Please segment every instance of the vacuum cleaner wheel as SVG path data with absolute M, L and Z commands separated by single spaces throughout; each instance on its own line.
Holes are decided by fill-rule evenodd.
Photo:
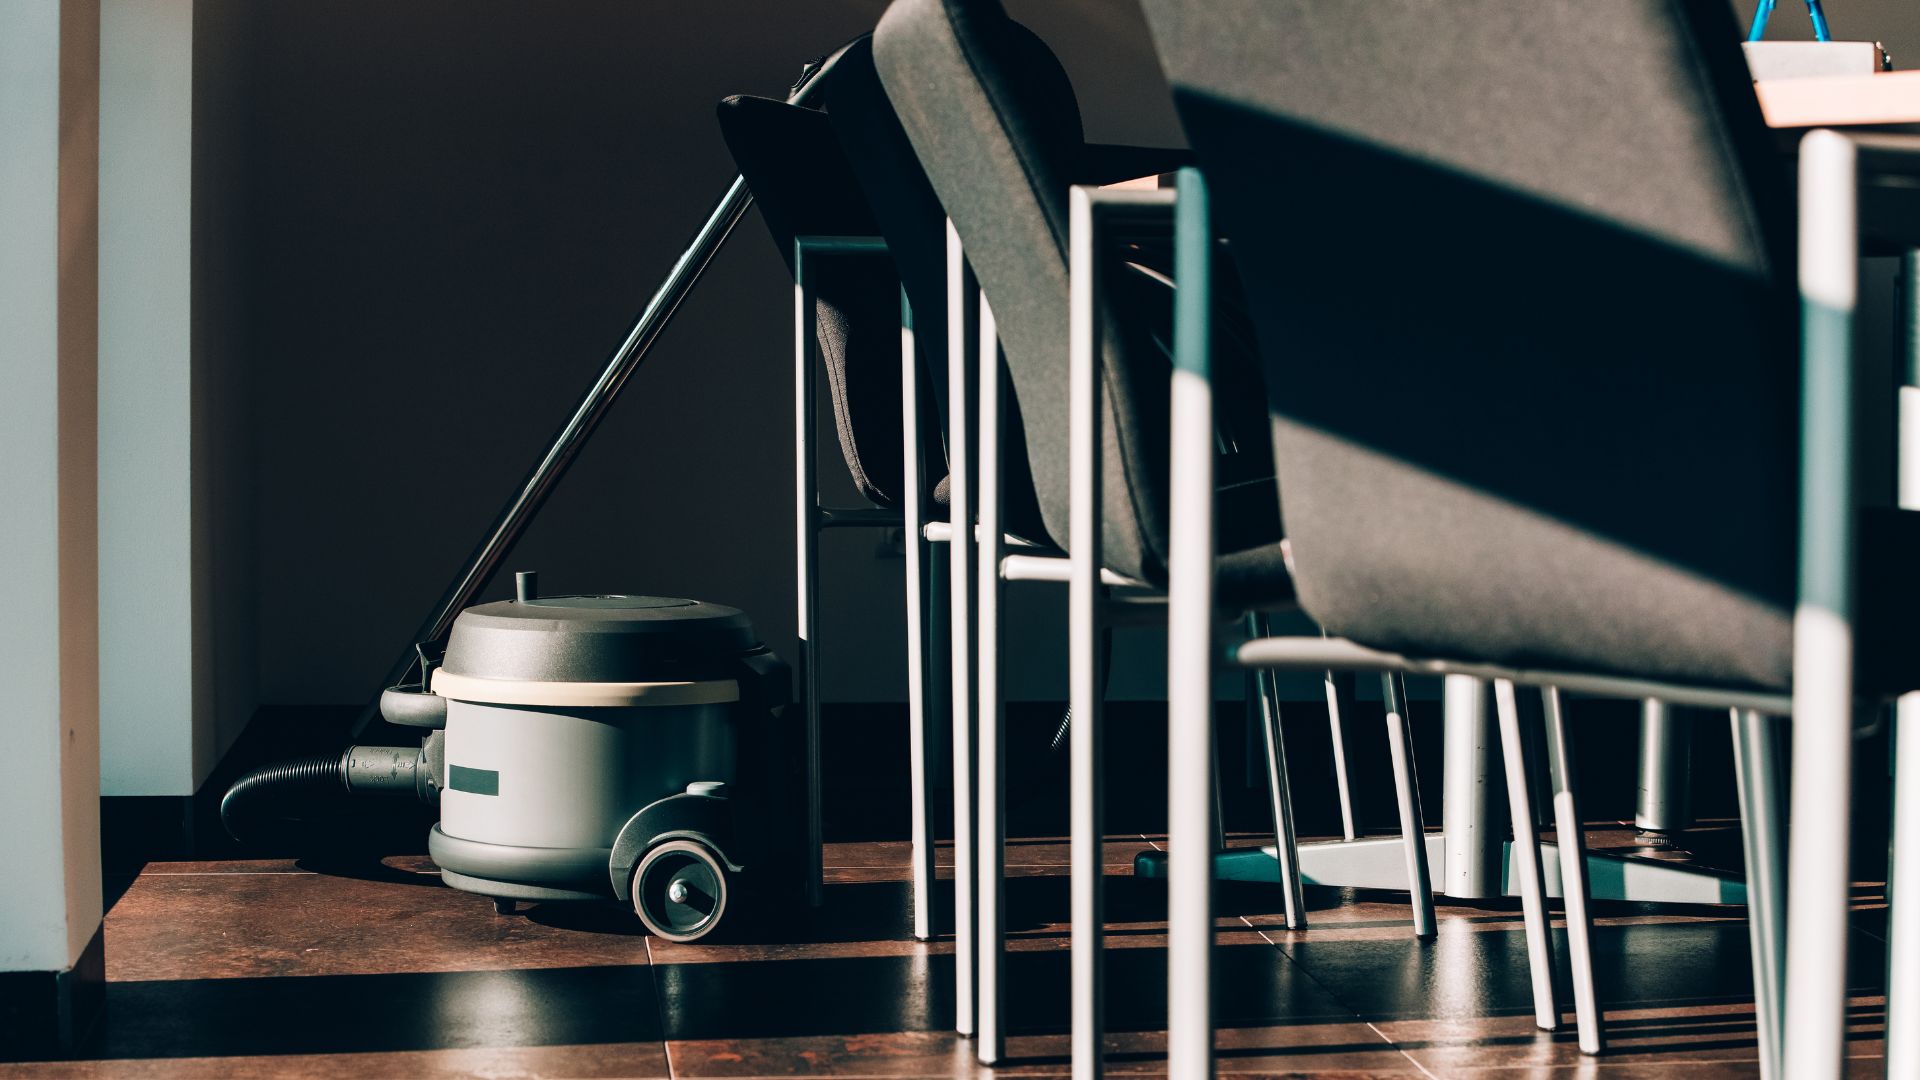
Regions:
M 645 854 L 634 873 L 631 896 L 637 914 L 649 931 L 665 940 L 690 943 L 706 936 L 720 924 L 728 902 L 728 875 L 724 866 L 705 844 L 683 839 L 659 844 Z

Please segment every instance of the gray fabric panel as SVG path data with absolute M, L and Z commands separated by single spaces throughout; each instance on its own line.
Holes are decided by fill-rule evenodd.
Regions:
M 970 261 L 995 310 L 1015 394 L 1026 423 L 1028 456 L 1049 540 L 1063 545 L 1068 532 L 1066 345 L 1067 308 L 1065 191 L 1069 182 L 1062 159 L 1079 140 L 1076 111 L 1070 143 L 1060 146 L 1067 125 L 1054 116 L 1055 154 L 1048 157 L 1037 137 L 1018 145 L 984 83 L 1000 73 L 982 75 L 976 64 L 986 62 L 963 45 L 939 0 L 896 0 L 875 31 L 874 54 L 881 79 L 947 213 L 967 244 Z M 1114 418 L 1108 409 L 1103 457 L 1107 562 L 1122 573 L 1144 576 L 1149 559 L 1138 530 Z M 1003 18 L 997 4 L 983 4 L 981 12 L 961 7 L 960 14 L 989 20 Z
M 847 163 L 892 254 L 911 305 L 922 364 L 923 395 L 933 406 L 924 416 L 928 462 L 943 462 L 946 404 L 945 215 L 886 96 L 873 65 L 871 41 L 865 37 L 846 46 L 823 93 L 827 117 Z M 1017 402 L 1009 402 L 1003 460 L 1004 519 L 1011 531 L 1024 536 L 1045 535 L 1027 462 L 1024 428 Z
M 874 32 L 874 57 L 882 82 L 939 198 L 963 239 L 983 291 L 993 306 L 1019 408 L 1025 418 L 1028 455 L 1048 537 L 1058 545 L 1068 530 L 1067 273 L 1067 189 L 1082 168 L 1101 169 L 1113 156 L 1083 150 L 1070 83 L 1043 44 L 1008 18 L 997 0 L 895 0 Z M 1102 310 L 1104 385 L 1102 466 L 1106 564 L 1122 573 L 1156 583 L 1164 578 L 1167 488 L 1168 367 L 1162 345 L 1172 297 L 1164 285 L 1122 267 L 1112 274 Z M 1272 469 L 1265 446 L 1242 448 Z
M 1151 30 L 1251 297 L 1266 365 L 1279 471 L 1302 606 L 1333 633 L 1403 652 L 1781 689 L 1789 678 L 1795 540 L 1797 368 L 1790 220 L 1724 4 L 1614 0 L 1601 20 L 1590 3 L 1380 0 L 1143 0 Z
M 842 456 L 858 491 L 879 506 L 895 506 L 903 490 L 904 470 L 899 352 L 899 289 L 892 260 L 884 256 L 843 256 L 812 259 L 809 274 L 815 292 L 816 332 Z M 717 111 L 723 135 L 755 199 L 762 220 L 791 271 L 796 235 L 871 235 L 879 229 L 838 145 L 825 114 L 771 99 L 737 96 L 722 100 Z

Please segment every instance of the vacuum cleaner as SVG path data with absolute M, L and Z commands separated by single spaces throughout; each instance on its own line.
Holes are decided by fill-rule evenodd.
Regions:
M 614 901 L 631 906 L 651 934 L 678 942 L 695 942 L 719 930 L 732 913 L 788 904 L 804 892 L 804 803 L 790 763 L 800 761 L 797 726 L 785 720 L 792 672 L 758 640 L 746 615 L 730 607 L 681 598 L 625 595 L 538 596 L 536 575 L 520 573 L 516 599 L 470 607 L 456 619 L 444 651 L 421 648 L 421 680 L 387 688 L 379 706 L 386 722 L 422 732 L 419 748 L 353 746 L 337 757 L 314 759 L 294 778 L 311 788 L 412 794 L 440 808 L 427 848 L 448 886 L 493 898 L 497 912 L 512 913 L 519 901 Z M 230 826 L 246 814 L 246 804 L 288 781 L 278 765 L 234 785 L 221 806 Z
M 809 900 L 819 892 L 803 850 L 819 805 L 818 749 L 781 721 L 790 693 L 790 670 L 757 641 L 745 614 L 694 600 L 641 596 L 538 597 L 534 575 L 518 574 L 515 600 L 472 606 L 752 202 L 744 178 L 736 177 L 524 481 L 512 494 L 382 685 L 388 686 L 354 723 L 352 738 L 421 736 L 419 745 L 353 745 L 338 753 L 267 765 L 240 777 L 221 802 L 222 821 L 237 839 L 268 809 L 282 820 L 345 793 L 408 794 L 441 809 L 428 846 L 448 885 L 492 897 L 503 914 L 523 900 L 611 899 L 630 904 L 649 931 L 670 940 L 694 942 L 740 920 L 740 911 L 787 901 L 791 885 Z M 806 64 L 786 100 L 804 105 L 845 48 Z

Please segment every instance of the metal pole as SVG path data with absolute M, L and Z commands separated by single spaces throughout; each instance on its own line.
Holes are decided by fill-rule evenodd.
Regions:
M 1070 190 L 1070 393 L 1069 624 L 1070 770 L 1071 1066 L 1074 1080 L 1098 1080 L 1103 1070 L 1104 997 L 1103 978 L 1103 796 L 1101 762 L 1103 728 L 1099 640 L 1103 611 L 1101 600 L 1101 486 L 1097 348 L 1098 323 L 1094 317 L 1095 261 L 1091 196 L 1085 187 Z
M 1892 738 L 1892 802 L 1887 901 L 1889 910 L 1887 1028 L 1887 1076 L 1920 1075 L 1920 1034 L 1909 1024 L 1893 1024 L 1892 1018 L 1911 1016 L 1920 1005 L 1920 694 L 1907 694 L 1898 699 Z M 1901 344 L 1904 362 L 1899 397 L 1899 507 L 1920 510 L 1920 252 L 1909 250 L 1901 258 Z
M 979 518 L 977 704 L 979 722 L 977 864 L 979 983 L 977 1061 L 991 1067 L 1004 1055 L 1004 1001 L 1001 972 L 1005 946 L 1003 910 L 1004 887 L 1005 715 L 999 676 L 1003 555 L 1001 425 L 1004 390 L 996 324 L 984 293 L 978 301 L 978 409 L 977 490 Z
M 1435 910 L 1427 857 L 1425 830 L 1404 677 L 1397 673 L 1383 673 L 1380 677 L 1405 856 L 1415 936 L 1428 939 L 1436 934 Z
M 401 683 L 416 662 L 414 643 L 444 640 L 458 614 L 473 603 L 619 395 L 631 374 L 637 369 L 752 202 L 744 177 L 736 177 L 669 271 L 599 375 L 549 442 L 549 447 L 498 514 L 479 545 L 474 549 L 390 670 L 381 688 Z M 840 59 L 837 52 L 804 72 L 786 99 L 793 104 L 803 104 L 815 94 L 818 79 Z M 357 737 L 378 715 L 378 689 L 355 723 L 352 734 Z
M 1351 785 L 1352 756 L 1348 746 L 1348 727 L 1357 711 L 1356 674 L 1349 671 L 1327 671 L 1324 676 L 1324 688 L 1329 717 L 1329 727 L 1338 801 L 1342 821 L 1343 839 L 1350 841 L 1358 839 L 1359 827 Z
M 909 710 L 910 806 L 913 887 L 912 914 L 913 937 L 924 942 L 932 937 L 932 904 L 934 861 L 932 790 L 929 750 L 932 739 L 928 668 L 934 663 L 929 654 L 930 634 L 927 606 L 929 546 L 923 533 L 927 513 L 924 492 L 926 462 L 920 431 L 919 367 L 912 315 L 906 292 L 902 288 L 900 336 L 904 472 L 901 502 L 903 513 L 902 545 L 905 558 L 906 624 L 910 639 L 907 651 L 907 694 Z
M 1514 685 L 1506 680 L 1496 680 L 1494 686 L 1513 837 L 1513 867 L 1517 872 L 1519 893 L 1521 897 L 1536 1022 L 1540 1029 L 1552 1031 L 1560 1025 L 1553 975 L 1553 950 L 1546 906 L 1543 869 L 1530 789 L 1530 781 Z
M 1576 792 L 1576 752 L 1565 722 L 1560 692 L 1550 686 L 1542 690 L 1546 751 L 1549 757 L 1563 901 L 1565 910 L 1579 1048 L 1589 1055 L 1601 1053 L 1605 1045 L 1603 1021 L 1598 1004 L 1592 956 L 1593 923 L 1590 909 L 1591 891 L 1589 883 L 1585 830 Z
M 1277 680 L 1270 669 L 1253 671 L 1259 716 L 1264 738 L 1268 788 L 1275 829 L 1277 868 L 1283 892 L 1285 918 L 1288 930 L 1307 929 L 1308 918 L 1303 896 L 1296 828 L 1285 751 Z M 1247 618 L 1249 636 L 1256 639 L 1269 636 L 1268 620 L 1263 616 L 1250 613 Z
M 975 668 L 974 604 L 975 538 L 971 470 L 974 406 L 974 341 L 977 288 L 956 231 L 948 221 L 947 240 L 950 523 L 948 562 L 951 589 L 952 659 L 950 682 L 952 719 L 956 989 L 956 1032 L 967 1037 L 975 1034 L 975 997 L 976 983 L 974 802 L 975 783 L 974 710 Z
M 1635 826 L 1640 832 L 1655 840 L 1669 839 L 1691 825 L 1690 799 L 1691 720 L 1656 698 L 1642 701 Z
M 817 466 L 814 440 L 815 376 L 815 299 L 807 268 L 806 245 L 796 242 L 794 253 L 795 347 L 794 396 L 795 450 L 795 514 L 797 578 L 797 674 L 805 724 L 808 847 L 806 868 L 808 902 L 817 907 L 823 900 L 823 823 L 817 659 L 814 637 L 817 612 L 818 559 Z
M 1191 168 L 1180 170 L 1175 208 L 1175 353 L 1171 392 L 1171 440 L 1196 452 L 1183 454 L 1173 475 L 1169 562 L 1168 657 L 1169 731 L 1168 1075 L 1175 1080 L 1203 1080 L 1213 1075 L 1213 1028 L 1211 984 L 1214 777 L 1212 695 L 1214 558 L 1211 351 L 1211 272 L 1213 248 L 1207 189 L 1201 173 Z M 1075 404 L 1098 416 L 1097 380 L 1083 376 Z M 1094 437 L 1074 448 L 1089 458 L 1088 474 L 1098 471 L 1099 442 L 1097 421 L 1088 427 Z M 1088 517 L 1097 523 L 1098 503 L 1092 504 Z
M 1846 1033 L 1846 966 L 1850 897 L 1849 866 L 1853 699 L 1853 523 L 1854 519 L 1852 325 L 1857 296 L 1858 223 L 1857 154 L 1854 142 L 1836 132 L 1817 130 L 1801 139 L 1799 198 L 1799 282 L 1802 302 L 1801 445 L 1798 595 L 1794 623 L 1788 937 L 1785 1074 L 1796 1080 L 1839 1078 L 1844 1068 Z
M 1494 729 L 1491 722 L 1488 682 L 1464 676 L 1447 676 L 1443 684 L 1444 734 L 1443 823 L 1445 856 L 1442 868 L 1443 891 L 1449 896 L 1473 899 L 1504 895 L 1503 837 L 1495 832 L 1498 793 L 1493 784 Z
M 1731 720 L 1736 784 L 1739 798 L 1746 869 L 1749 932 L 1752 961 L 1761 1080 L 1785 1080 L 1782 1071 L 1784 968 L 1786 945 L 1782 906 L 1785 897 L 1786 865 L 1782 780 L 1777 748 L 1769 718 L 1749 710 L 1731 710 Z M 1889 1065 L 1895 1040 L 1894 1024 L 1888 1027 Z

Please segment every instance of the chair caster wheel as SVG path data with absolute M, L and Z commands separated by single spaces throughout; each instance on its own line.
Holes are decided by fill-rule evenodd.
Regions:
M 511 898 L 495 897 L 493 901 L 493 907 L 496 915 L 508 916 L 516 914 L 517 909 L 517 901 Z

